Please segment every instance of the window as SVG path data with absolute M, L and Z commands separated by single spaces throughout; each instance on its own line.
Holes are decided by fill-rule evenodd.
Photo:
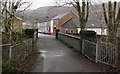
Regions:
M 65 29 L 65 33 L 68 33 L 68 29 Z
M 72 33 L 73 33 L 73 30 L 69 31 Z
M 53 21 L 57 24 L 59 24 L 59 20 L 57 20 Z

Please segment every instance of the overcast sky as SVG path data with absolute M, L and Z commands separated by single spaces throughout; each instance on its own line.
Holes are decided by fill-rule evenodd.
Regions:
M 45 6 L 50 6 L 54 5 L 54 1 L 53 3 L 54 0 L 31 0 L 29 1 L 33 3 L 32 4 L 30 8 L 33 9 L 34 9 Z
M 31 9 L 36 9 L 40 7 L 47 6 L 51 6 L 55 5 L 54 2 L 55 4 L 55 0 L 29 0 L 29 2 L 32 2 L 32 4 L 30 8 Z M 91 0 L 92 2 L 97 3 L 105 2 L 110 1 L 108 0 Z M 111 1 L 120 1 L 120 0 L 110 0 Z M 27 0 L 27 1 L 28 1 L 28 0 Z

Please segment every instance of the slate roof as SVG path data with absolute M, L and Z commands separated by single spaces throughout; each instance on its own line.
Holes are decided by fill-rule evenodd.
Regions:
M 68 28 L 78 28 L 79 26 L 79 21 L 77 19 L 73 18 L 69 18 L 69 19 L 60 25 L 61 27 Z
M 52 18 L 53 19 L 60 19 L 69 13 L 71 12 L 66 12 L 61 14 L 60 14 Z
M 106 28 L 107 27 L 103 20 L 102 21 L 98 20 L 88 20 L 87 24 L 86 25 L 87 28 L 102 28 L 100 27 Z
M 60 25 L 61 27 L 68 28 L 79 28 L 80 27 L 79 23 L 80 24 L 78 19 L 73 18 L 69 18 L 69 19 Z M 102 22 L 104 22 L 105 21 L 93 20 L 89 20 L 86 25 L 86 28 L 101 28 L 102 25 L 103 28 L 106 28 L 106 24 Z M 100 24 L 101 22 L 101 25 Z

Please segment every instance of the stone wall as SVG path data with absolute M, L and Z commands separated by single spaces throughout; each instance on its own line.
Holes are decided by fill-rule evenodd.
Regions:
M 72 47 L 77 51 L 78 51 L 82 52 L 81 48 L 80 44 L 81 46 L 80 41 L 81 40 L 80 37 L 78 37 L 71 35 L 62 33 L 58 33 L 58 39 L 60 40 L 69 46 Z

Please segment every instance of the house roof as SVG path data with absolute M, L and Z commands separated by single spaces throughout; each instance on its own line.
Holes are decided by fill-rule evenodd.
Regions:
M 69 19 L 60 25 L 61 27 L 68 28 L 79 28 L 80 27 L 79 23 L 80 24 L 78 19 L 73 18 L 69 18 Z M 86 25 L 86 28 L 102 28 L 100 27 L 104 28 L 108 27 L 104 24 L 106 23 L 102 23 L 105 21 L 93 20 L 89 20 Z
M 66 12 L 61 14 L 60 14 L 52 18 L 53 19 L 60 19 L 69 13 L 71 12 Z
M 75 28 L 79 27 L 79 21 L 77 19 L 73 18 L 69 18 L 69 19 L 60 25 L 61 27 L 68 28 Z
M 100 27 L 106 28 L 107 27 L 103 20 L 102 21 L 98 20 L 88 20 L 87 24 L 86 22 L 86 27 L 89 28 L 102 28 Z

